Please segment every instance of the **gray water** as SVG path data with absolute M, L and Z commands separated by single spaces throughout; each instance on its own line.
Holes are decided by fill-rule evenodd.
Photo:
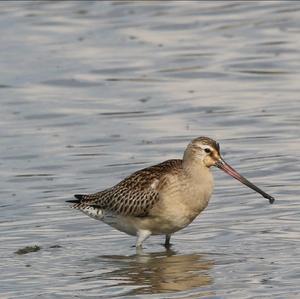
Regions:
M 299 154 L 300 148 L 300 3 L 296 1 L 232 2 L 140 2 L 130 1 L 114 2 L 60 1 L 0 2 L 0 195 L 0 299 L 20 298 L 300 298 Z M 143 254 L 138 254 L 132 246 L 136 240 L 69 208 L 66 202 L 75 193 L 94 192 L 113 185 L 134 171 L 170 158 L 180 158 L 190 139 L 203 135 L 213 137 L 220 142 L 224 159 L 277 200 L 273 204 L 218 170 L 213 170 L 216 183 L 214 194 L 209 206 L 191 225 L 174 235 L 172 250 L 164 250 L 162 236 L 151 237 L 146 243 Z M 16 250 L 35 245 L 41 247 L 39 251 L 18 255 Z

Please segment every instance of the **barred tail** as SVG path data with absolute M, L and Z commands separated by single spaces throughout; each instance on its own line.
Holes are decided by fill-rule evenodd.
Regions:
M 72 206 L 73 210 L 74 209 L 80 210 L 82 212 L 93 218 L 101 221 L 104 215 L 102 210 L 98 207 L 95 205 L 89 204 L 85 201 L 87 200 L 86 195 L 82 194 L 76 194 L 73 196 L 77 199 L 67 200 L 66 202 L 74 204 Z

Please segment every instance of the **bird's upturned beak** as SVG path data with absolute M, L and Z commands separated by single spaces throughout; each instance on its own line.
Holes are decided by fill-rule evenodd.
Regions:
M 271 196 L 263 191 L 245 178 L 241 175 L 234 169 L 221 158 L 216 162 L 215 166 L 219 168 L 231 176 L 250 188 L 261 194 L 261 195 L 269 200 L 270 204 L 272 204 L 273 203 L 275 199 Z

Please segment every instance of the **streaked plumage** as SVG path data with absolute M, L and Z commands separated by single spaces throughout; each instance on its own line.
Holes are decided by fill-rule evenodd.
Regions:
M 151 235 L 163 234 L 167 236 L 165 245 L 169 245 L 171 234 L 185 227 L 192 222 L 197 215 L 207 206 L 213 190 L 213 179 L 210 170 L 210 166 L 217 166 L 228 172 L 224 168 L 228 166 L 221 158 L 219 144 L 207 137 L 200 137 L 193 140 L 186 149 L 182 160 L 178 159 L 169 160 L 161 163 L 138 171 L 123 180 L 115 186 L 96 193 L 84 195 L 79 194 L 75 195 L 76 200 L 69 200 L 74 203 L 73 208 L 78 209 L 93 218 L 100 220 L 125 233 L 138 236 L 136 246 L 141 246 L 144 240 Z M 242 182 L 254 189 L 250 181 Z M 268 195 L 254 186 L 263 196 Z
M 73 205 L 74 208 L 82 209 L 87 205 L 92 206 L 97 209 L 105 210 L 124 216 L 144 217 L 148 215 L 150 210 L 159 199 L 159 192 L 162 188 L 165 182 L 163 178 L 166 174 L 175 173 L 182 167 L 182 160 L 169 160 L 162 163 L 137 171 L 113 187 L 93 194 L 83 195 L 75 195 L 75 197 L 81 200 L 80 203 Z

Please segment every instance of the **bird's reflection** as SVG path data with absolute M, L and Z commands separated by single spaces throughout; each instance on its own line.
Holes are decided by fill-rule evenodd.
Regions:
M 104 255 L 93 259 L 93 265 L 104 265 L 106 270 L 111 269 L 111 271 L 98 275 L 90 275 L 80 278 L 84 280 L 104 280 L 108 281 L 110 287 L 123 286 L 132 287 L 129 295 L 138 294 L 153 294 L 180 291 L 185 291 L 194 288 L 199 288 L 211 285 L 213 282 L 210 272 L 214 265 L 214 261 L 208 259 L 203 255 L 195 253 L 193 254 L 180 254 L 170 249 L 165 251 L 147 254 L 143 253 L 138 253 L 132 256 L 110 255 Z

